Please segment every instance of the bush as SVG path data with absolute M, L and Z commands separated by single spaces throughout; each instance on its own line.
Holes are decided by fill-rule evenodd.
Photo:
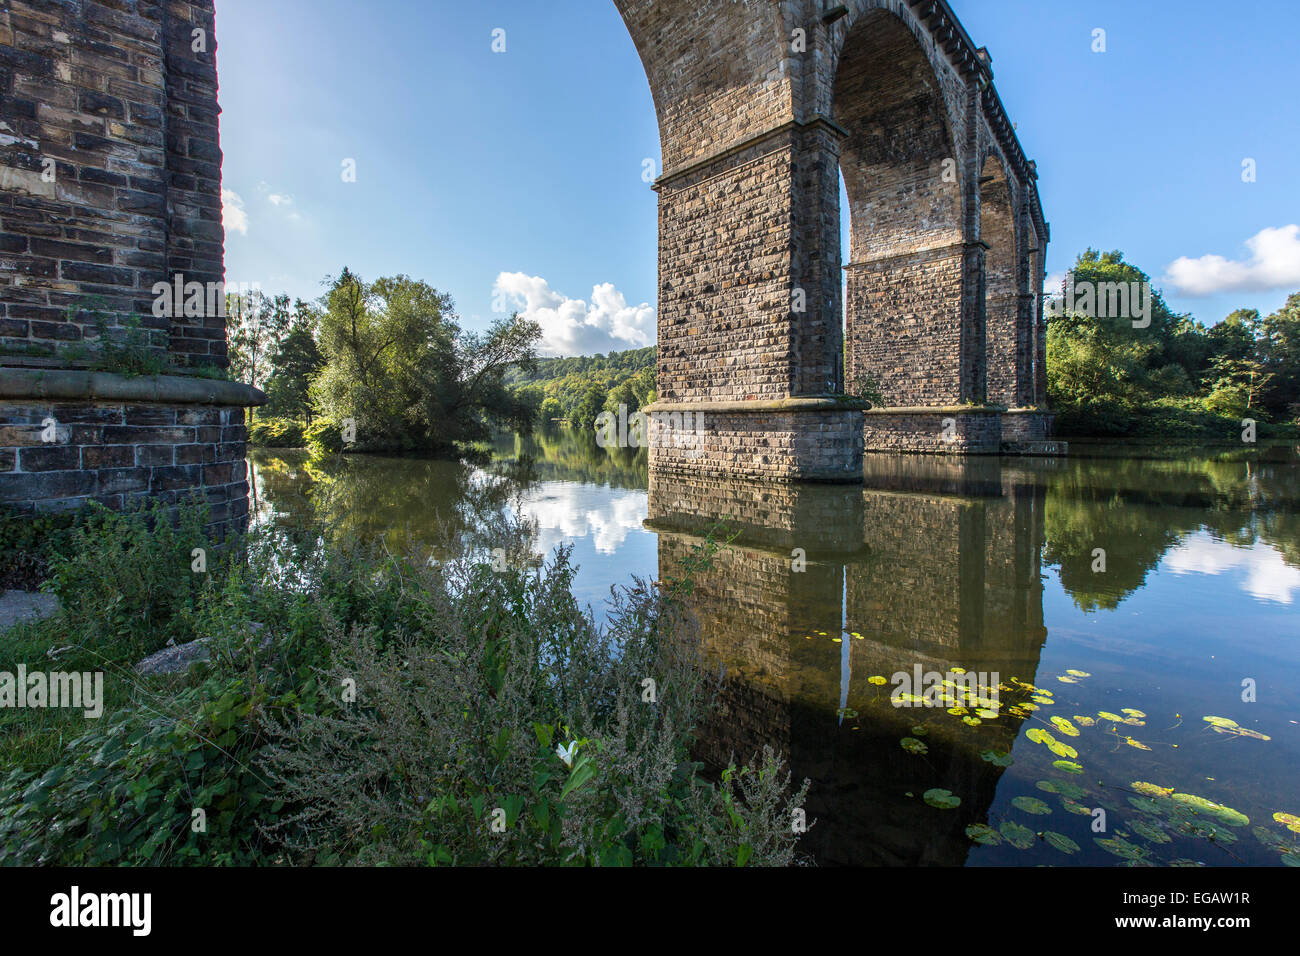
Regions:
M 314 455 L 342 453 L 343 448 L 342 430 L 340 424 L 324 419 L 319 419 L 304 431 L 306 445 Z
M 307 446 L 306 427 L 304 422 L 286 418 L 257 418 L 248 426 L 248 441 L 250 445 L 271 448 L 300 448 Z
M 59 553 L 53 557 L 46 589 L 58 596 L 61 610 L 55 620 L 64 644 L 115 662 L 131 662 L 163 647 L 169 640 L 180 644 L 194 639 L 194 618 L 200 591 L 219 577 L 231 548 L 220 549 L 206 532 L 207 507 L 191 506 L 169 509 L 155 502 L 151 507 L 117 513 L 93 502 L 70 530 Z M 195 549 L 202 549 L 206 573 L 194 572 Z

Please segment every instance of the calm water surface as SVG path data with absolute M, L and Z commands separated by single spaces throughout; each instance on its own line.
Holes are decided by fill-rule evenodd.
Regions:
M 797 780 L 811 779 L 805 849 L 823 864 L 1300 865 L 1300 819 L 1300 791 L 1300 457 L 1293 447 L 1138 458 L 1101 446 L 1066 459 L 953 459 L 867 456 L 863 488 L 649 478 L 643 453 L 607 452 L 563 433 L 534 440 L 501 439 L 493 457 L 527 464 L 522 509 L 537 522 L 539 554 L 572 544 L 578 597 L 600 615 L 612 585 L 672 577 L 720 519 L 735 539 L 697 579 L 692 599 L 710 658 L 726 668 L 722 702 L 701 740 L 699 757 L 714 767 L 772 744 L 785 755 Z M 463 463 L 354 457 L 340 463 L 310 463 L 303 453 L 258 451 L 251 458 L 260 512 L 324 516 L 348 535 L 384 534 L 396 546 L 433 536 L 434 515 L 454 516 L 481 469 Z M 894 681 L 918 671 L 957 681 L 963 672 L 985 675 L 979 696 L 936 704 L 890 696 L 915 691 Z

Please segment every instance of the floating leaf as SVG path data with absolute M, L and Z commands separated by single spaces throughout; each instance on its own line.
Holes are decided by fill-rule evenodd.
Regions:
M 1073 684 L 1078 683 L 1078 679 L 1068 676 L 1057 676 L 1057 681 L 1069 684 Z
M 999 828 L 1001 835 L 1013 846 L 1019 849 L 1027 849 L 1035 844 L 1036 837 L 1033 831 L 1013 821 L 1008 820 L 1003 822 Z
M 1131 737 L 1126 737 L 1124 742 L 1133 747 L 1145 751 L 1151 751 L 1152 748 L 1138 741 Z
M 1086 716 L 1076 715 L 1074 717 L 1074 722 L 1084 727 L 1090 727 L 1094 726 L 1096 722 L 1094 718 Z
M 1044 831 L 1043 836 L 1045 841 L 1059 851 L 1069 854 L 1077 853 L 1080 849 L 1079 845 L 1069 838 L 1062 834 L 1052 831 Z
M 1175 792 L 1170 799 L 1183 806 L 1190 808 L 1196 812 L 1210 815 L 1227 826 L 1236 827 L 1246 826 L 1250 822 L 1247 816 L 1231 808 L 1192 794 Z
M 1017 796 L 1011 801 L 1014 806 L 1025 812 L 1037 815 L 1051 814 L 1051 808 L 1044 802 L 1037 798 L 1029 796 Z
M 1274 813 L 1273 818 L 1275 821 L 1284 825 L 1290 830 L 1294 832 L 1300 833 L 1300 816 L 1293 814 L 1279 811 Z
M 882 676 L 875 675 L 868 678 L 868 683 L 875 685 L 884 685 L 887 683 L 887 679 Z
M 1032 696 L 1031 700 L 1040 705 L 1047 706 L 1055 704 L 1055 700 L 1049 697 L 1040 694 Z
M 922 725 L 914 725 L 911 729 L 912 736 L 921 737 L 928 734 L 928 729 Z
M 1144 797 L 1129 797 L 1128 802 L 1141 812 L 1156 815 L 1164 814 L 1168 808 L 1155 800 Z
M 1284 839 L 1261 825 L 1252 829 L 1252 832 L 1261 843 L 1278 850 L 1284 850 L 1289 848 Z M 1280 815 L 1274 815 L 1276 819 Z
M 992 750 L 981 751 L 982 759 L 996 766 L 1005 767 L 1009 766 L 1014 762 L 1010 752 L 1000 752 Z
M 985 719 L 996 719 L 999 715 L 998 711 L 984 708 L 980 708 L 975 712 L 979 717 Z
M 970 824 L 964 830 L 970 839 L 979 844 L 991 846 L 1001 844 L 1002 838 L 996 830 L 985 824 Z
M 967 725 L 974 726 L 979 726 L 982 722 L 980 718 L 972 716 L 968 716 L 961 718 Z
M 1080 735 L 1079 731 L 1068 719 L 1058 716 L 1054 716 L 1050 718 L 1052 723 L 1057 727 L 1060 732 L 1072 737 L 1076 737 Z
M 1123 721 L 1123 718 L 1116 714 L 1110 712 L 1106 712 L 1099 712 L 1099 716 L 1103 719 L 1118 723 Z
M 1074 761 L 1068 760 L 1057 760 L 1053 762 L 1053 766 L 1064 771 L 1074 774 L 1081 774 L 1083 771 L 1082 765 Z
M 1216 727 L 1231 728 L 1239 726 L 1236 722 L 1230 719 L 1216 716 L 1206 716 L 1202 719 Z
M 1154 843 L 1167 843 L 1171 842 L 1170 837 L 1161 829 L 1151 824 L 1141 820 L 1136 820 L 1131 822 L 1131 827 L 1135 833 Z
M 1040 743 L 1044 743 L 1049 740 L 1053 739 L 1049 733 L 1044 729 L 1035 727 L 1026 732 L 1026 736 L 1031 742 Z
M 959 706 L 948 708 L 947 712 L 955 716 L 961 716 L 967 714 L 968 712 L 967 708 Z
M 1127 860 L 1139 860 L 1147 854 L 1143 848 L 1132 844 L 1118 837 L 1112 838 L 1093 838 L 1095 842 L 1108 852 Z
M 1047 745 L 1050 750 L 1059 757 L 1068 758 L 1072 759 L 1077 757 L 1078 753 L 1076 749 L 1062 742 L 1058 741 L 1053 738 L 1047 741 Z
M 906 737 L 900 741 L 902 748 L 910 753 L 922 755 L 928 752 L 928 748 L 926 744 L 919 740 L 913 737 Z
M 960 805 L 962 799 L 948 790 L 940 788 L 933 788 L 923 793 L 923 800 L 929 805 L 938 809 L 952 809 Z
M 1079 815 L 1091 815 L 1091 809 L 1078 803 L 1074 800 L 1067 797 L 1062 797 L 1062 806 L 1067 811 Z
M 1147 715 L 1143 712 L 1134 708 L 1123 708 L 1121 712 L 1135 718 L 1145 718 Z
M 1137 792 L 1150 797 L 1163 797 L 1168 796 L 1174 793 L 1174 789 L 1161 787 L 1147 782 L 1138 781 L 1130 784 L 1131 788 Z
M 1066 673 L 1072 676 L 1082 678 L 1091 677 L 1090 673 L 1075 669 L 1068 669 Z
M 896 695 L 896 700 L 912 704 L 924 704 L 925 702 L 923 697 L 909 693 L 901 693 Z
M 1087 795 L 1088 791 L 1084 788 L 1067 781 L 1041 780 L 1036 783 L 1037 788 L 1045 792 L 1063 795 L 1077 799 Z

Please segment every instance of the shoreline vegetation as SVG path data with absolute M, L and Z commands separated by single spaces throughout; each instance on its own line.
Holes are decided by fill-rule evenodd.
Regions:
M 655 401 L 655 346 L 570 359 L 539 357 L 540 327 L 516 315 L 498 320 L 485 334 L 462 331 L 450 299 L 423 283 L 400 275 L 368 283 L 345 268 L 317 303 L 289 302 L 287 295 L 232 297 L 228 308 L 233 377 L 265 390 L 270 403 L 250 417 L 250 445 L 457 457 L 503 428 L 524 436 L 561 425 L 591 434 L 600 412 L 643 409 Z M 1069 273 L 1073 288 L 1141 288 L 1147 291 L 1142 322 L 1104 312 L 1099 296 L 1079 311 L 1071 295 L 1060 308 L 1048 310 L 1046 354 L 1049 406 L 1055 415 L 1055 436 L 1061 439 L 1240 445 L 1248 420 L 1257 439 L 1300 438 L 1300 291 L 1270 316 L 1240 308 L 1213 326 L 1171 311 L 1146 274 L 1117 253 L 1089 250 L 1078 256 Z M 344 422 L 351 424 L 350 441 L 344 441 Z
M 696 627 L 682 604 L 690 579 L 617 588 L 603 625 L 573 599 L 570 549 L 561 547 L 540 567 L 530 559 L 536 529 L 502 509 L 515 486 L 504 477 L 473 492 L 474 522 L 459 522 L 442 542 L 398 556 L 380 541 L 360 545 L 323 527 L 269 523 L 221 544 L 206 539 L 201 508 L 184 508 L 174 523 L 161 507 L 122 515 L 95 507 L 48 538 L 49 588 L 61 601 L 55 617 L 19 624 L 5 635 L 0 671 L 104 672 L 103 719 L 91 720 L 63 707 L 0 711 L 6 779 L 0 799 L 0 859 L 6 865 L 786 865 L 801 861 L 791 818 L 800 813 L 808 784 L 794 791 L 780 756 L 769 750 L 711 780 L 689 756 L 693 735 L 710 708 L 715 684 L 697 657 Z M 142 676 L 132 665 L 148 653 L 202 639 L 209 656 L 181 674 Z M 719 547 L 711 538 L 696 557 L 703 567 Z M 194 572 L 196 548 L 207 555 L 204 572 Z

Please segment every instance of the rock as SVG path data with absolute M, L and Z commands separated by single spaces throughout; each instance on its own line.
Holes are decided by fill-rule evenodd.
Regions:
M 0 633 L 23 620 L 48 618 L 58 612 L 58 602 L 56 596 L 44 593 L 14 590 L 8 590 L 0 594 Z

